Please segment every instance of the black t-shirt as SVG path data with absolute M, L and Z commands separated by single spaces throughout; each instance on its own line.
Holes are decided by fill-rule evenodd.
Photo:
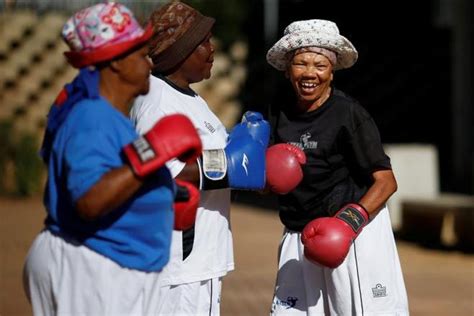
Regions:
M 377 126 L 366 110 L 355 100 L 340 91 L 333 88 L 331 95 L 319 108 L 313 111 L 299 114 L 292 113 L 292 108 L 277 110 L 272 120 L 274 143 L 290 143 L 303 149 L 307 158 L 307 162 L 303 167 L 304 178 L 295 190 L 286 195 L 279 195 L 279 210 L 282 223 L 291 230 L 301 231 L 310 220 L 318 217 L 331 216 L 345 204 L 358 201 L 365 192 L 372 182 L 371 174 L 376 170 L 391 169 L 390 159 L 384 152 Z

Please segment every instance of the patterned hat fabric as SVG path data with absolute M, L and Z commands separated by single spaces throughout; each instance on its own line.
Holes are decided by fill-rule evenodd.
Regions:
M 146 42 L 152 36 L 152 29 L 150 25 L 144 30 L 134 17 L 132 12 L 128 8 L 121 4 L 112 2 L 100 3 L 81 10 L 73 15 L 64 25 L 62 31 L 62 36 L 69 47 L 70 51 L 64 53 L 70 64 L 77 68 L 79 68 L 110 60 L 129 50 Z
M 285 71 L 288 64 L 287 53 L 291 52 L 300 48 L 307 47 L 318 47 L 327 49 L 336 53 L 337 57 L 337 61 L 334 65 L 334 70 L 348 68 L 354 65 L 358 57 L 358 52 L 350 41 L 339 33 L 337 25 L 332 21 L 316 19 L 293 22 L 284 29 L 284 36 L 275 44 L 269 50 L 266 56 L 267 62 L 279 71 Z
M 150 56 L 154 65 L 153 70 L 161 73 L 165 73 L 169 71 L 186 59 L 205 38 L 211 30 L 215 22 L 214 18 L 206 16 L 190 6 L 180 1 L 171 1 L 152 13 L 150 19 L 154 32 L 153 36 L 150 41 Z

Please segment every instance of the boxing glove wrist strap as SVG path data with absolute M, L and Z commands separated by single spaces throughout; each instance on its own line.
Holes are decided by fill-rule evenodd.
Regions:
M 363 227 L 368 223 L 369 219 L 369 214 L 365 208 L 361 205 L 356 203 L 351 203 L 346 205 L 338 211 L 335 215 L 335 217 L 343 221 L 349 225 L 356 234 L 359 234 Z
M 153 148 L 148 141 L 144 136 L 141 136 L 123 148 L 124 153 L 127 158 L 128 162 L 131 167 L 133 172 L 140 178 L 144 177 L 153 170 L 165 163 L 158 162 L 157 155 Z
M 227 160 L 226 155 L 224 149 L 216 149 L 214 150 L 204 150 L 202 154 L 198 159 L 198 166 L 200 170 L 200 190 L 211 190 L 227 188 L 229 187 L 228 177 L 227 170 Z

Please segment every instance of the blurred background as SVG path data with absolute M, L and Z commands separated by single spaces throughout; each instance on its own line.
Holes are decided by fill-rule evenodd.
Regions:
M 185 2 L 217 20 L 214 30 L 214 41 L 217 47 L 211 79 L 194 86 L 228 128 L 232 128 L 245 110 L 255 110 L 267 114 L 271 106 L 294 101 L 289 84 L 282 74 L 271 68 L 265 61 L 266 51 L 281 37 L 285 27 L 294 20 L 321 18 L 336 22 L 342 34 L 352 42 L 359 52 L 359 59 L 353 68 L 336 72 L 334 85 L 357 99 L 375 119 L 399 184 L 399 190 L 389 201 L 394 231 L 401 248 L 401 259 L 407 272 L 413 271 L 413 278 L 406 280 L 409 294 L 421 294 L 423 299 L 411 305 L 412 315 L 474 315 L 474 233 L 474 81 L 473 19 L 474 5 L 472 0 L 361 1 L 269 0 L 191 0 Z M 38 154 L 49 107 L 62 87 L 75 76 L 76 71 L 68 66 L 62 54 L 67 49 L 60 37 L 61 26 L 73 12 L 99 1 L 21 0 L 0 0 L 0 210 L 2 214 L 0 260 L 0 315 L 23 314 L 25 302 L 18 273 L 31 240 L 40 228 L 43 214 L 41 194 L 45 178 L 45 171 Z M 243 306 L 228 299 L 228 305 L 223 301 L 224 315 L 259 315 L 267 313 L 273 285 L 273 274 L 276 263 L 276 249 L 281 231 L 274 195 L 264 196 L 249 192 L 233 192 L 235 221 L 245 226 L 235 226 L 237 259 L 245 269 L 231 275 L 228 287 L 237 291 L 235 302 L 246 292 L 242 282 L 267 286 L 263 292 L 264 303 L 252 302 L 260 312 L 251 309 L 237 310 Z M 429 274 L 424 278 L 415 278 L 422 272 L 413 266 L 414 260 L 428 259 L 419 269 L 434 263 L 460 269 L 461 273 L 447 269 L 445 283 L 453 285 L 446 292 L 463 295 L 454 296 L 454 303 L 447 305 L 451 312 L 433 309 L 433 303 L 450 296 L 443 292 L 424 297 L 434 276 Z M 254 243 L 263 232 L 249 223 L 260 222 L 265 228 L 262 247 L 268 256 L 260 258 L 272 266 L 260 270 L 256 268 L 255 254 L 248 254 L 248 243 Z M 152 11 L 167 1 L 123 1 L 144 23 Z M 270 233 L 273 239 L 265 243 Z

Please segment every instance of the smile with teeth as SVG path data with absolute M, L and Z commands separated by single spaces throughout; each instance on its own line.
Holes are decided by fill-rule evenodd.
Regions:
M 317 84 L 316 83 L 308 82 L 300 82 L 300 86 L 304 89 L 313 89 L 317 87 Z

